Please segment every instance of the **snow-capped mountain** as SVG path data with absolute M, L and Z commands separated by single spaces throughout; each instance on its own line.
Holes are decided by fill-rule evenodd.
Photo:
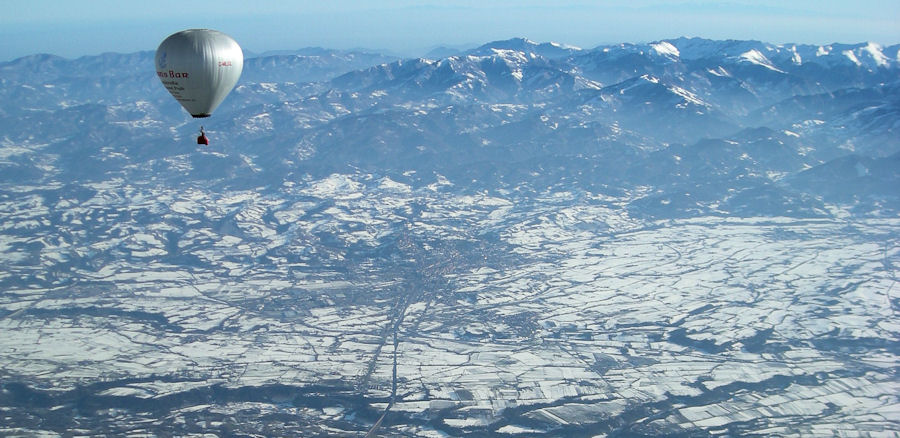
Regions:
M 394 61 L 397 57 L 375 53 L 359 51 L 340 51 L 317 48 L 308 48 L 289 52 L 266 53 L 247 59 L 245 64 L 246 74 L 243 78 L 244 83 L 283 83 L 287 82 L 300 83 L 325 81 L 333 78 L 348 71 L 364 69 L 372 66 Z
M 897 47 L 868 43 L 819 46 L 692 38 L 581 48 L 518 38 L 411 60 L 371 52 L 305 49 L 248 56 L 241 81 L 210 119 L 193 120 L 173 100 L 155 76 L 151 51 L 67 59 L 41 54 L 0 64 L 0 341 L 0 436 L 88 435 L 425 436 L 892 435 L 898 428 L 896 265 L 900 264 L 900 60 Z M 194 143 L 201 124 L 212 141 L 208 148 Z
M 582 51 L 579 47 L 553 42 L 538 43 L 525 38 L 515 38 L 503 41 L 497 41 L 485 44 L 468 52 L 468 54 L 479 56 L 488 56 L 502 52 L 517 52 L 536 55 L 548 59 L 557 59 L 570 57 Z

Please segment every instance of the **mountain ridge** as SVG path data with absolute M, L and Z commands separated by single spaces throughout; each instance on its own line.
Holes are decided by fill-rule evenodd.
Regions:
M 709 140 L 737 141 L 726 167 L 769 177 L 748 179 L 763 184 L 787 185 L 784 175 L 856 152 L 877 159 L 900 151 L 896 94 L 898 62 L 889 56 L 895 48 L 860 44 L 821 46 L 776 45 L 755 41 L 678 38 L 642 44 L 616 44 L 587 49 L 517 38 L 489 43 L 450 57 L 397 59 L 372 53 L 311 48 L 247 58 L 243 78 L 216 116 L 203 123 L 208 132 L 223 139 L 226 153 L 242 155 L 283 177 L 301 172 L 340 171 L 354 168 L 395 175 L 416 169 L 419 175 L 452 171 L 489 185 L 528 183 L 528 175 L 548 172 L 535 159 L 565 163 L 537 180 L 560 179 L 571 166 L 580 169 L 579 182 L 587 187 L 635 186 L 636 182 L 605 164 L 604 155 L 630 157 L 624 168 L 657 169 L 650 151 L 676 156 L 678 147 L 700 148 Z M 5 144 L 30 144 L 38 133 L 50 142 L 87 142 L 75 149 L 123 135 L 143 141 L 167 143 L 160 151 L 169 151 L 190 135 L 178 126 L 190 127 L 179 108 L 152 77 L 151 52 L 120 55 L 106 54 L 69 60 L 40 54 L 0 65 L 0 98 L 20 104 L 0 110 Z M 793 155 L 783 162 L 802 163 L 789 169 L 743 166 L 741 156 L 756 156 L 748 142 L 732 135 L 762 126 L 790 134 Z M 532 170 L 518 171 L 506 165 L 500 166 L 521 180 L 502 182 L 501 169 L 479 166 L 507 155 Z M 9 164 L 32 176 L 35 166 L 25 162 Z M 871 53 L 871 66 L 847 54 Z M 802 60 L 813 50 L 820 52 L 817 63 Z M 670 176 L 691 167 L 667 167 Z M 95 155 L 116 146 L 98 144 Z M 361 122 L 373 116 L 384 123 Z M 393 168 L 404 161 L 410 169 Z
M 0 360 L 0 435 L 227 436 L 649 436 L 888 435 L 899 429 L 896 368 L 900 347 L 896 268 L 900 263 L 900 85 L 895 62 L 867 67 L 864 46 L 832 48 L 829 62 L 792 65 L 794 51 L 757 42 L 664 41 L 587 50 L 517 38 L 434 59 L 313 49 L 248 57 L 242 79 L 209 119 L 191 119 L 157 79 L 150 52 L 67 60 L 42 55 L 0 67 Z M 210 145 L 196 144 L 202 126 Z

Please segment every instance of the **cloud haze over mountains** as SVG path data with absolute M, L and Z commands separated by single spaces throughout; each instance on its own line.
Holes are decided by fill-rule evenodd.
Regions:
M 311 49 L 264 54 L 246 59 L 241 82 L 210 119 L 192 120 L 156 80 L 151 52 L 65 58 L 34 54 L 0 66 L 0 188 L 0 371 L 3 433 L 189 434 L 196 433 L 291 435 L 365 434 L 383 417 L 376 432 L 395 436 L 534 436 L 767 434 L 897 432 L 897 265 L 900 261 L 900 47 L 863 43 L 819 46 L 680 38 L 645 44 L 613 44 L 590 49 L 518 39 L 492 42 L 467 51 L 441 50 L 432 57 L 407 59 L 372 52 Z M 193 144 L 201 123 L 211 139 L 210 148 Z

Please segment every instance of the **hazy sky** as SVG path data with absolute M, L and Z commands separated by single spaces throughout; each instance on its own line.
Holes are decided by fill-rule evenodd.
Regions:
M 755 39 L 775 43 L 849 43 L 872 41 L 884 44 L 900 44 L 900 0 L 628 0 L 569 1 L 507 0 L 396 0 L 392 1 L 350 0 L 288 1 L 204 0 L 80 0 L 0 0 L 0 62 L 35 53 L 49 53 L 71 58 L 108 52 L 130 52 L 155 49 L 165 36 L 185 28 L 215 28 L 231 35 L 248 51 L 257 52 L 307 47 L 388 49 L 403 55 L 418 55 L 439 44 L 462 46 L 521 36 L 540 42 L 553 41 L 589 48 L 600 44 L 618 42 L 643 42 L 682 36 L 695 36 L 719 39 Z

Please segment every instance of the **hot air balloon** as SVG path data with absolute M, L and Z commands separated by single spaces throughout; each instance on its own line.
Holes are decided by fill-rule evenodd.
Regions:
M 165 87 L 194 118 L 209 117 L 234 87 L 241 75 L 243 64 L 243 53 L 236 41 L 222 32 L 208 29 L 189 29 L 172 34 L 161 43 L 156 52 L 155 59 L 157 74 Z

